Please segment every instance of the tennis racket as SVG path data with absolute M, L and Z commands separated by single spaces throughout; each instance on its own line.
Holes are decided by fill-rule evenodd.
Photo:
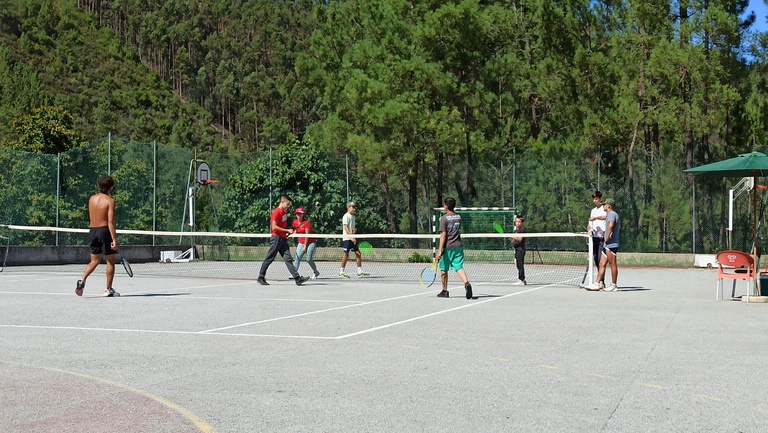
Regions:
M 130 264 L 128 260 L 123 257 L 121 253 L 120 255 L 120 261 L 129 277 L 133 277 L 134 275 L 133 271 Z
M 371 257 L 373 254 L 373 249 L 372 245 L 368 242 L 363 241 L 365 242 L 361 242 L 358 246 L 359 251 L 360 250 L 361 254 L 367 257 Z
M 495 221 L 493 223 L 493 227 L 497 233 L 504 233 L 504 230 L 502 226 L 499 222 Z
M 436 259 L 432 264 L 426 267 L 421 271 L 420 276 L 420 281 L 421 285 L 428 288 L 435 282 L 437 274 L 437 270 L 438 262 Z

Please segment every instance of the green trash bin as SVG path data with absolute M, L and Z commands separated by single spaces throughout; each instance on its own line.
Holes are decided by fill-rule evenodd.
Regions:
M 760 272 L 759 279 L 760 277 L 760 296 L 768 296 L 768 272 L 762 271 L 764 272 Z

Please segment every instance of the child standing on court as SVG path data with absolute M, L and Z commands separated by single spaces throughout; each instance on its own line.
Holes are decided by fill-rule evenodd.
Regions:
M 444 201 L 444 209 L 445 213 L 440 221 L 440 241 L 436 259 L 440 260 L 439 267 L 441 271 L 442 291 L 436 296 L 449 298 L 448 283 L 448 272 L 452 269 L 456 272 L 464 284 L 466 295 L 466 299 L 471 299 L 473 295 L 472 288 L 463 269 L 464 255 L 460 232 L 461 228 L 461 216 L 454 212 L 456 203 L 455 199 L 451 197 L 447 197 Z
M 356 205 L 353 201 L 347 202 L 347 211 L 342 219 L 342 231 L 343 229 L 342 245 L 343 253 L 339 275 L 340 278 L 350 278 L 345 272 L 345 268 L 351 251 L 355 253 L 356 259 L 358 277 L 364 277 L 368 275 L 368 273 L 363 272 L 361 265 L 362 264 L 361 255 L 356 239 L 352 235 L 356 233 L 355 220 Z
M 516 237 L 511 237 L 515 251 L 515 260 L 518 271 L 518 280 L 512 285 L 526 285 L 524 262 L 526 253 L 525 238 L 520 236 Z M 524 223 L 525 219 L 521 216 L 517 216 L 515 219 L 515 228 L 513 233 L 518 234 L 525 233 Z
M 309 277 L 313 280 L 317 279 L 320 273 L 317 269 L 313 258 L 316 245 L 316 239 L 305 237 L 299 237 L 296 253 L 296 269 L 299 270 L 301 261 L 305 252 L 306 254 L 306 260 L 313 272 L 313 276 Z M 296 218 L 292 223 L 295 234 L 312 234 L 312 226 L 310 221 L 305 216 L 305 212 L 303 208 L 300 207 L 295 210 Z

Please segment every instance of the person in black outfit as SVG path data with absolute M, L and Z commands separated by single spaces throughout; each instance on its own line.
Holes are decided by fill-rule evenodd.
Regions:
M 525 242 L 525 237 L 520 236 L 516 237 L 511 237 L 515 251 L 515 260 L 518 271 L 518 280 L 512 285 L 526 285 L 527 283 L 525 277 L 524 263 L 526 251 Z M 522 216 L 517 216 L 515 220 L 515 228 L 513 232 L 517 234 L 525 233 L 524 224 L 525 220 Z

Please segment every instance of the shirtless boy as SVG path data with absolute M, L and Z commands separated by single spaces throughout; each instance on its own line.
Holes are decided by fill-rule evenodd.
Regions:
M 78 280 L 75 292 L 77 296 L 82 296 L 87 279 L 100 263 L 102 254 L 106 259 L 106 287 L 103 297 L 116 297 L 121 295 L 112 288 L 115 270 L 115 257 L 118 247 L 114 216 L 115 212 L 115 201 L 110 195 L 111 191 L 114 186 L 114 180 L 109 176 L 105 176 L 98 179 L 99 193 L 92 195 L 88 203 L 90 223 L 90 235 L 91 258 L 83 273 L 81 280 Z

